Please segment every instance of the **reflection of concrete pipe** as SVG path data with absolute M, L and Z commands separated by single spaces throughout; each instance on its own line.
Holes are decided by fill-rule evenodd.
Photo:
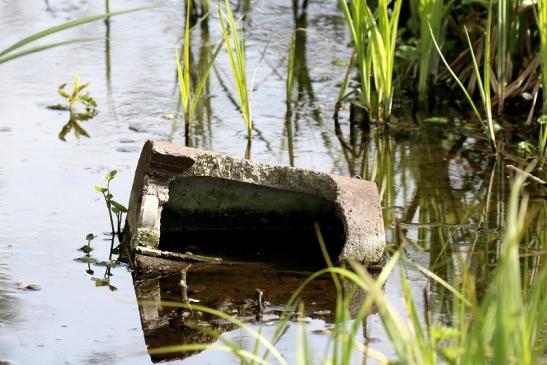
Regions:
M 143 329 L 154 329 L 166 325 L 166 321 L 161 319 L 161 312 L 162 308 L 161 303 L 161 291 L 158 279 L 149 279 L 140 281 L 134 280 L 134 284 L 136 296 L 139 303 L 139 310 Z M 141 304 L 142 301 L 145 304 Z
M 188 294 L 187 276 L 187 272 L 191 265 L 188 265 L 188 266 L 181 270 L 180 272 L 181 278 L 180 282 L 181 290 L 181 302 L 186 303 L 189 301 Z
M 294 222 L 285 217 L 304 217 L 307 222 L 316 218 L 316 208 L 320 208 L 320 214 L 326 214 L 332 206 L 333 218 L 343 227 L 344 239 L 343 245 L 338 252 L 340 261 L 376 262 L 381 259 L 385 244 L 385 237 L 379 197 L 375 183 L 347 177 L 288 167 L 265 165 L 220 154 L 156 141 L 147 141 L 143 148 L 134 178 L 124 234 L 133 249 L 138 246 L 158 247 L 161 233 L 164 229 L 162 219 L 162 211 L 166 205 L 181 218 L 174 220 L 175 224 L 187 224 L 194 214 L 206 214 L 213 213 L 220 217 L 228 216 L 227 223 L 244 224 L 245 220 L 230 220 L 230 214 L 240 211 L 248 212 L 253 223 L 269 222 L 270 218 L 277 219 L 281 225 Z M 195 193 L 199 195 L 200 199 L 190 199 Z M 183 229 L 196 230 L 191 225 Z M 218 225 L 226 222 L 217 219 Z M 206 228 L 214 230 L 213 226 Z

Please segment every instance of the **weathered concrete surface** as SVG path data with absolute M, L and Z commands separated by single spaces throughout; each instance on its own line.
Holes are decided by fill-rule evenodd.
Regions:
M 227 195 L 236 193 L 246 186 L 254 186 L 262 192 L 255 197 L 271 194 L 270 190 L 286 194 L 286 201 L 298 200 L 298 205 L 320 211 L 326 204 L 313 202 L 308 196 L 316 197 L 323 202 L 329 202 L 334 208 L 336 218 L 343 224 L 345 235 L 344 245 L 339 255 L 339 261 L 350 260 L 367 263 L 380 261 L 385 245 L 385 237 L 379 197 L 375 183 L 353 178 L 328 174 L 309 170 L 280 166 L 272 166 L 240 159 L 217 153 L 155 141 L 147 141 L 143 147 L 135 175 L 130 198 L 124 237 L 133 249 L 138 246 L 157 248 L 162 230 L 161 223 L 162 211 L 169 201 L 171 205 L 177 204 L 177 197 L 169 197 L 170 189 L 177 191 L 189 186 L 191 181 L 202 181 L 194 178 L 208 178 L 207 188 L 196 189 L 196 195 L 214 197 L 222 183 L 211 183 L 211 177 L 226 182 Z M 263 209 L 265 214 L 270 210 L 276 213 L 285 206 L 274 199 L 262 201 L 258 199 L 247 198 L 252 209 Z M 210 211 L 216 215 L 224 209 L 232 213 L 243 212 L 249 207 L 240 201 L 244 206 L 236 207 L 229 202 Z M 186 209 L 199 209 L 199 201 L 189 202 Z M 228 186 L 235 186 L 229 193 Z M 251 206 L 254 199 L 257 203 Z

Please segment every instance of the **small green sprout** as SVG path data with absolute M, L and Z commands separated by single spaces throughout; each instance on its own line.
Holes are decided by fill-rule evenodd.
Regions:
M 119 234 L 121 230 L 121 225 L 122 217 L 123 213 L 127 213 L 127 208 L 123 205 L 113 199 L 113 195 L 110 191 L 110 182 L 113 180 L 117 173 L 117 170 L 112 170 L 105 175 L 104 180 L 106 183 L 106 187 L 99 186 L 95 186 L 96 191 L 102 194 L 106 204 L 109 216 L 112 231 L 112 235 Z M 113 216 L 113 212 L 116 217 L 117 221 L 117 231 L 114 224 Z
M 86 109 L 87 112 L 94 112 L 97 106 L 95 100 L 87 93 L 83 93 L 83 90 L 89 86 L 89 83 L 80 84 L 80 75 L 75 75 L 73 83 L 73 88 L 72 92 L 65 91 L 66 83 L 60 85 L 58 89 L 58 93 L 69 102 L 69 110 L 73 111 L 75 107 L 78 103 L 82 104 Z
M 71 131 L 73 131 L 77 139 L 81 136 L 89 137 L 89 135 L 85 129 L 80 126 L 79 122 L 91 119 L 97 115 L 96 109 L 97 105 L 94 99 L 88 93 L 83 91 L 89 86 L 89 83 L 81 84 L 79 74 L 74 77 L 72 92 L 65 90 L 67 84 L 65 83 L 59 86 L 58 91 L 59 94 L 68 101 L 68 106 L 60 104 L 51 106 L 48 108 L 55 110 L 66 110 L 70 112 L 69 120 L 62 128 L 59 134 L 59 139 L 64 141 L 67 134 Z M 85 110 L 82 111 L 78 106 L 83 106 Z

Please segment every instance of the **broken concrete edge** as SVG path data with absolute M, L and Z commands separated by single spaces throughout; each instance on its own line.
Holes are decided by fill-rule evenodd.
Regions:
M 124 241 L 129 243 L 133 252 L 139 247 L 147 246 L 157 250 L 161 231 L 161 217 L 163 206 L 169 199 L 169 185 L 176 178 L 196 176 L 218 178 L 264 186 L 277 189 L 310 194 L 321 197 L 333 203 L 336 208 L 336 214 L 344 226 L 346 241 L 338 261 L 353 261 L 361 263 L 377 262 L 381 260 L 385 246 L 385 237 L 382 214 L 378 191 L 375 183 L 354 178 L 286 166 L 273 166 L 241 159 L 218 153 L 176 145 L 160 141 L 149 140 L 144 145 L 140 156 L 133 183 L 124 233 Z
M 214 257 L 210 257 L 201 255 L 197 255 L 190 253 L 180 253 L 160 250 L 144 246 L 135 246 L 135 252 L 139 254 L 160 258 L 162 258 L 179 261 L 192 261 L 206 263 L 213 263 L 217 264 L 223 262 L 222 258 Z

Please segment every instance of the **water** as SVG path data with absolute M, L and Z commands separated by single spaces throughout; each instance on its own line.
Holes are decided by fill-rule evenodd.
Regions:
M 86 273 L 87 265 L 74 261 L 89 232 L 97 233 L 92 254 L 101 261 L 108 260 L 110 244 L 103 233 L 110 228 L 102 198 L 94 189 L 109 169 L 119 170 L 111 188 L 119 202 L 127 202 L 140 148 L 150 137 L 184 144 L 183 125 L 167 116 L 180 113 L 174 53 L 182 33 L 184 6 L 180 1 L 166 1 L 160 8 L 112 18 L 109 30 L 103 22 L 96 22 L 56 35 L 52 40 L 97 37 L 101 39 L 57 48 L 0 65 L 0 310 L 0 360 L 18 364 L 147 364 L 152 362 L 146 346 L 176 344 L 182 337 L 161 329 L 152 340 L 146 322 L 142 323 L 137 300 L 142 285 L 151 286 L 156 297 L 177 299 L 175 274 L 134 276 L 124 264 L 113 267 L 110 282 L 117 290 L 95 286 L 107 268 L 92 264 L 93 276 Z M 377 181 L 382 194 L 388 242 L 393 243 L 395 218 L 400 220 L 409 256 L 448 280 L 456 278 L 465 260 L 471 261 L 471 270 L 486 282 L 496 259 L 507 194 L 505 162 L 484 153 L 486 144 L 480 134 L 468 129 L 464 119 L 443 103 L 436 107 L 449 119 L 441 126 L 413 122 L 431 115 L 412 114 L 405 99 L 396 102 L 397 124 L 389 133 L 374 128 L 368 135 L 355 130 L 353 144 L 348 141 L 347 109 L 342 110 L 340 123 L 346 142 L 339 141 L 331 118 L 345 68 L 339 62 L 350 59 L 349 38 L 342 14 L 332 0 L 314 1 L 294 18 L 291 1 L 254 1 L 247 16 L 248 65 L 257 72 L 252 106 L 256 130 L 251 153 L 253 160 L 320 170 L 340 174 L 357 174 Z M 229 97 L 236 98 L 225 53 L 221 53 L 210 81 L 210 115 L 195 123 L 193 146 L 244 157 L 246 146 L 244 122 Z M 83 1 L 37 1 L 0 1 L 1 49 L 24 36 L 69 19 L 103 12 L 103 2 Z M 252 299 L 255 288 L 266 288 L 266 297 L 273 307 L 281 305 L 306 273 L 285 271 L 262 264 L 246 264 L 213 277 L 220 286 L 207 304 L 220 306 Z M 49 110 L 46 106 L 63 102 L 56 90 L 61 83 L 71 83 L 74 75 L 79 74 L 98 104 L 98 116 L 81 124 L 91 138 L 68 135 L 63 143 L 57 135 L 68 119 L 68 112 Z M 286 120 L 285 83 L 288 44 L 295 27 L 307 27 L 300 51 L 295 93 L 297 100 L 291 117 Z M 377 315 L 370 315 L 367 326 L 372 347 L 390 356 L 394 356 Z M 310 297 L 320 311 L 333 310 L 333 294 L 325 281 Z M 385 285 L 386 296 L 400 312 L 404 311 L 397 273 Z M 450 311 L 440 289 L 430 287 L 433 309 L 441 319 Z M 189 363 L 217 363 L 226 361 L 226 355 L 208 350 L 185 360 Z M 418 308 L 423 308 L 421 291 L 428 281 L 411 268 L 407 274 L 416 292 Z M 289 358 L 293 358 L 297 324 L 293 324 L 280 346 Z M 214 11 L 209 22 L 209 42 L 215 44 L 221 38 Z M 314 315 L 308 331 L 328 326 L 329 316 Z M 139 6 L 148 2 L 135 0 L 112 4 L 112 11 Z M 314 347 L 323 348 L 326 335 L 312 334 Z M 197 30 L 193 40 L 195 53 L 206 38 Z M 207 294 L 208 275 L 193 277 Z M 24 290 L 29 283 L 41 285 L 40 291 Z M 241 338 L 237 330 L 227 336 Z M 231 95 L 221 87 L 224 82 Z

